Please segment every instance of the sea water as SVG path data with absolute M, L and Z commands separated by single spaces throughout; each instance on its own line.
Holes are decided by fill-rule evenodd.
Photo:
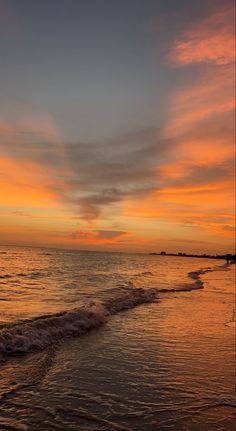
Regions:
M 82 430 L 128 430 L 235 431 L 234 419 L 235 409 L 235 374 L 234 265 L 225 266 L 223 261 L 182 257 L 154 256 L 143 254 L 104 253 L 20 247 L 0 247 L 0 430 Z

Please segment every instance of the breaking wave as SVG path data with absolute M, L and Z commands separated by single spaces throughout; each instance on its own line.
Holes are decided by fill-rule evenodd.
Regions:
M 92 329 L 97 328 L 106 322 L 111 316 L 124 310 L 133 308 L 141 304 L 156 302 L 158 293 L 184 292 L 199 289 L 203 289 L 204 284 L 200 277 L 201 275 L 214 270 L 222 270 L 222 267 L 217 267 L 213 269 L 209 268 L 187 273 L 193 282 L 188 284 L 184 284 L 171 289 L 163 288 L 152 288 L 148 289 L 128 287 L 124 288 L 124 293 L 117 295 L 113 298 L 104 301 L 100 300 L 95 300 L 79 308 L 50 315 L 42 316 L 16 324 L 0 327 L 0 359 L 4 360 L 11 355 L 21 354 L 41 350 L 66 337 L 78 337 L 86 333 Z
M 78 337 L 86 333 L 92 329 L 97 328 L 106 322 L 110 316 L 122 311 L 144 303 L 153 302 L 156 296 L 156 291 L 153 289 L 146 290 L 141 288 L 128 291 L 126 294 L 106 302 L 94 301 L 83 307 L 70 311 L 35 318 L 29 321 L 13 325 L 0 329 L 0 359 L 4 359 L 11 355 L 21 354 L 41 350 L 65 337 Z
M 28 430 L 28 426 L 21 421 L 12 419 L 12 418 L 0 416 L 0 426 L 5 428 L 2 429 L 9 430 L 22 431 L 26 431 Z
M 208 268 L 206 269 L 201 269 L 197 271 L 191 272 L 188 273 L 188 277 L 193 280 L 194 280 L 194 282 L 182 284 L 176 287 L 170 288 L 159 288 L 156 290 L 160 293 L 164 293 L 183 292 L 189 292 L 193 290 L 202 289 L 204 288 L 204 283 L 201 279 L 200 276 L 208 272 L 213 271 L 213 269 Z
M 106 309 L 109 313 L 111 315 L 115 314 L 121 311 L 132 308 L 145 303 L 150 303 L 155 301 L 156 297 L 157 290 L 155 289 L 144 289 L 140 288 L 138 289 L 131 289 L 128 293 L 123 296 L 110 300 L 106 302 Z
M 133 275 L 133 277 L 137 277 L 150 276 L 154 276 L 154 274 L 150 271 L 145 271 L 143 272 L 137 273 Z

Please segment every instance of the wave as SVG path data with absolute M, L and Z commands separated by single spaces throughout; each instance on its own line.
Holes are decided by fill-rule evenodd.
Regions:
M 189 284 L 185 284 L 178 287 L 172 288 L 162 288 L 156 290 L 160 293 L 167 293 L 190 292 L 194 290 L 203 289 L 204 287 L 204 283 L 200 280 L 199 280 L 195 283 Z
M 0 426 L 5 428 L 0 428 L 7 430 L 26 431 L 28 430 L 28 426 L 21 421 L 12 419 L 12 418 L 0 416 Z
M 234 328 L 236 327 L 236 310 L 235 308 L 232 312 L 232 314 L 231 319 L 225 322 L 225 326 L 231 327 Z
M 0 279 L 8 279 L 14 277 L 27 277 L 27 274 L 23 273 L 18 273 L 16 274 L 8 274 L 0 275 Z
M 203 275 L 207 273 L 207 272 L 211 272 L 215 270 L 225 270 L 229 269 L 224 267 L 226 266 L 219 266 L 212 268 L 200 269 L 196 271 L 193 271 L 188 273 L 188 277 L 193 280 L 195 281 L 189 284 L 188 283 L 172 288 L 163 288 L 157 289 L 158 292 L 163 293 L 184 292 L 189 292 L 193 290 L 203 289 L 204 287 L 204 283 L 201 279 L 201 275 Z
M 148 276 L 153 276 L 154 274 L 150 271 L 143 271 L 145 272 L 141 272 L 133 275 L 133 277 L 137 277 Z
M 141 304 L 156 302 L 158 293 L 184 292 L 199 289 L 203 289 L 204 284 L 200 276 L 208 272 L 216 270 L 222 270 L 223 266 L 211 268 L 201 269 L 197 271 L 189 272 L 188 275 L 194 282 L 190 284 L 185 284 L 171 289 L 163 288 L 153 288 L 149 289 L 128 287 L 124 288 L 124 293 L 107 300 L 95 300 L 77 309 L 39 317 L 16 324 L 9 325 L 0 329 L 0 359 L 5 360 L 8 356 L 42 350 L 64 338 L 69 337 L 78 337 L 86 333 L 92 329 L 97 328 L 106 322 L 111 316 L 124 310 L 133 308 Z
M 203 275 L 208 272 L 212 272 L 214 269 L 218 269 L 217 268 L 211 269 L 213 268 L 207 268 L 205 269 L 201 269 L 197 271 L 190 272 L 189 271 L 188 276 L 194 280 L 199 280 L 201 275 Z
M 34 271 L 31 273 L 24 273 L 10 274 L 6 274 L 0 275 L 0 279 L 7 279 L 15 277 L 26 277 L 30 279 L 36 279 L 41 278 L 45 276 L 45 273 L 38 271 Z
M 30 279 L 34 279 L 43 278 L 45 275 L 45 273 L 38 271 L 33 271 L 32 273 L 28 274 L 27 275 L 28 278 Z
M 120 297 L 110 300 L 106 302 L 106 308 L 111 315 L 115 314 L 121 311 L 128 309 L 133 308 L 141 304 L 154 302 L 156 300 L 156 296 L 157 290 L 155 289 L 146 289 L 140 288 L 138 289 L 132 289 L 124 295 Z
M 145 303 L 154 301 L 156 295 L 154 289 L 147 290 L 143 289 L 135 289 L 115 299 L 103 303 L 100 301 L 94 301 L 83 307 L 70 311 L 35 318 L 26 322 L 13 325 L 0 329 L 0 359 L 5 360 L 8 356 L 42 350 L 60 340 L 67 337 L 77 337 L 82 335 L 94 328 L 97 328 L 106 322 L 110 316 L 119 312 L 136 306 Z
M 54 254 L 52 253 L 46 252 L 48 253 L 38 253 L 42 256 L 50 256 Z

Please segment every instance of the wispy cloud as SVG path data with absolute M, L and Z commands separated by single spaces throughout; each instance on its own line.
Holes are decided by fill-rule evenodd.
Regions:
M 30 135 L 30 139 L 23 139 L 18 137 L 19 132 L 14 130 L 11 134 L 5 133 L 0 142 L 1 153 L 10 160 L 17 165 L 32 164 L 43 169 L 49 178 L 41 183 L 47 182 L 48 188 L 62 201 L 77 209 L 78 215 L 87 220 L 98 218 L 102 208 L 121 201 L 130 196 L 142 196 L 155 187 L 155 167 L 165 156 L 168 150 L 168 145 L 161 140 L 157 129 L 149 129 L 138 131 L 104 143 L 60 143 L 42 140 L 40 134 Z M 23 181 L 19 176 L 19 182 Z M 6 137 L 8 141 L 6 146 Z
M 234 62 L 235 54 L 235 36 L 234 38 L 235 26 L 234 20 L 235 12 L 235 8 L 233 4 L 229 5 L 225 4 L 222 4 L 222 10 L 218 11 L 200 22 L 192 26 L 184 32 L 182 36 L 175 41 L 173 49 L 171 51 L 170 58 L 174 63 L 182 65 L 184 64 L 199 63 L 211 63 L 219 65 L 225 65 Z
M 206 242 L 208 236 L 229 237 L 233 238 L 234 224 L 234 189 L 235 159 L 234 136 L 234 89 L 235 85 L 234 80 L 235 41 L 234 30 L 234 8 L 228 4 L 222 4 L 222 9 L 212 13 L 209 17 L 195 24 L 190 23 L 185 31 L 178 35 L 170 51 L 169 60 L 173 67 L 189 68 L 196 73 L 190 73 L 190 78 L 169 97 L 169 109 L 165 126 L 162 131 L 164 139 L 171 143 L 168 149 L 168 160 L 157 165 L 156 172 L 158 188 L 143 199 L 141 208 L 136 200 L 127 202 L 125 209 L 128 216 L 136 213 L 138 217 L 152 218 L 179 224 L 176 228 L 176 236 L 179 229 L 192 226 L 196 227 L 196 234 L 204 237 Z
M 114 245 L 119 245 L 119 239 L 124 236 L 128 235 L 128 232 L 116 230 L 75 230 L 65 235 L 65 239 L 70 240 L 71 240 L 75 243 L 79 243 L 81 245 L 91 244 L 94 245 L 111 245 L 116 244 Z

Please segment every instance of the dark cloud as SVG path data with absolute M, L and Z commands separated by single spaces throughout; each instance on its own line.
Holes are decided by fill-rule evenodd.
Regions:
M 95 232 L 99 240 L 100 239 L 114 239 L 122 236 L 127 234 L 127 232 L 118 230 L 97 230 L 93 232 Z
M 233 185 L 234 173 L 234 160 L 227 160 L 220 163 L 216 163 L 215 166 L 210 166 L 206 164 L 194 164 L 192 161 L 192 165 L 188 166 L 186 173 L 183 177 L 168 181 L 167 179 L 167 184 L 173 186 L 177 188 L 179 187 L 186 186 L 190 187 L 207 185 L 210 186 L 214 183 L 223 180 L 232 180 Z M 207 187 L 205 191 L 207 193 Z M 203 189 L 201 193 L 204 193 Z
M 79 218 L 90 221 L 97 218 L 102 210 L 130 197 L 141 198 L 154 191 L 163 190 L 167 186 L 181 187 L 185 185 L 191 186 L 208 184 L 232 176 L 233 170 L 233 162 L 226 161 L 209 166 L 200 164 L 193 161 L 189 164 L 185 174 L 179 178 L 163 178 L 159 169 L 173 158 L 174 162 L 178 163 L 176 155 L 176 149 L 180 143 L 181 137 L 166 140 L 161 138 L 158 129 L 150 128 L 130 133 L 110 141 L 93 143 L 67 143 L 53 142 L 36 134 L 13 131 L 12 133 L 0 133 L 0 154 L 13 158 L 21 162 L 33 162 L 45 168 L 50 179 L 48 187 L 54 191 L 60 199 L 70 205 L 77 213 Z M 215 126 L 211 131 L 205 129 L 195 131 L 194 136 L 199 141 L 210 134 L 213 139 L 215 134 Z M 222 127 L 227 135 L 233 132 L 226 125 L 219 122 L 216 128 L 217 132 L 222 136 Z M 186 141 L 188 134 L 182 137 Z M 20 215 L 27 216 L 26 212 Z
M 50 173 L 53 180 L 51 186 L 66 202 L 78 207 L 79 216 L 89 220 L 97 218 L 102 208 L 118 202 L 130 196 L 141 196 L 157 187 L 155 170 L 157 165 L 164 161 L 171 143 L 164 142 L 160 139 L 158 129 L 150 128 L 127 134 L 119 138 L 100 143 L 56 143 L 45 140 L 40 140 L 40 136 L 22 132 L 0 137 L 0 150 L 3 155 L 12 157 L 20 161 L 30 161 L 44 166 Z
M 89 233 L 84 231 L 74 231 L 65 236 L 72 240 L 85 240 L 89 238 Z
M 84 240 L 91 239 L 96 241 L 97 240 L 111 240 L 116 239 L 127 234 L 128 232 L 123 231 L 119 230 L 95 230 L 91 232 L 77 230 L 72 232 L 67 236 L 67 237 L 73 240 Z
M 30 213 L 24 211 L 18 210 L 16 211 L 12 211 L 11 214 L 13 215 L 22 216 L 20 217 L 34 218 L 34 215 Z
M 230 232 L 235 232 L 235 226 L 229 225 L 223 225 L 223 229 Z
M 72 178 L 67 178 L 66 181 L 70 189 L 74 190 L 73 199 L 78 202 L 83 217 L 91 219 L 98 216 L 102 207 L 110 205 L 120 201 L 129 196 L 140 194 L 144 191 L 152 190 L 156 186 L 155 169 L 156 165 L 161 162 L 169 146 L 164 147 L 163 143 L 158 136 L 158 131 L 154 129 L 149 129 L 138 133 L 130 134 L 118 140 L 100 144 L 70 144 L 65 147 L 68 165 L 72 173 Z M 76 190 L 84 190 L 77 196 Z

